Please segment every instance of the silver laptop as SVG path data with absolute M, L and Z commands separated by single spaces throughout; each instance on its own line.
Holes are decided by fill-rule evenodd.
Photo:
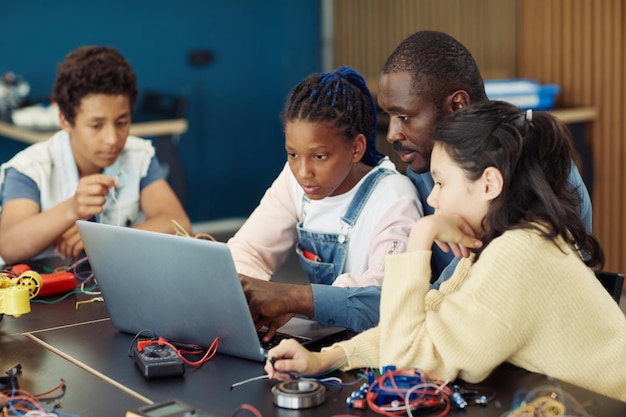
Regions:
M 114 327 L 121 331 L 134 334 L 144 331 L 175 341 L 209 346 L 219 336 L 218 352 L 255 361 L 264 361 L 259 336 L 252 319 L 228 246 L 223 243 L 102 224 L 80 220 L 77 224 L 91 267 L 94 272 Z M 311 320 L 294 318 L 278 331 L 298 338 L 310 349 L 317 349 L 334 341 L 351 336 L 355 333 L 345 328 L 326 326 Z

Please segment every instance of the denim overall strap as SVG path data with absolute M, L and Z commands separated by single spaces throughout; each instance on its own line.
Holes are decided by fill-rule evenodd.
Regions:
M 308 231 L 303 228 L 303 220 L 297 226 L 299 240 L 296 250 L 299 260 L 311 283 L 331 285 L 338 276 L 343 272 L 347 256 L 348 242 L 348 231 L 352 228 L 376 185 L 381 178 L 396 172 L 388 169 L 380 169 L 370 175 L 366 179 L 360 186 L 342 218 L 342 230 L 341 234 L 331 233 L 320 233 Z M 304 208 L 309 201 L 304 195 L 303 200 L 303 214 Z
M 395 174 L 398 172 L 385 168 L 379 168 L 379 169 L 367 177 L 358 189 L 341 221 L 349 226 L 349 228 L 353 228 L 362 210 L 366 205 L 369 197 L 376 187 L 377 184 L 380 180 L 388 175 Z

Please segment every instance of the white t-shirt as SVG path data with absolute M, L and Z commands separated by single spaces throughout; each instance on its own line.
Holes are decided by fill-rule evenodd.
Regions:
M 310 200 L 306 205 L 306 214 L 303 225 L 305 230 L 320 233 L 347 234 L 349 241 L 346 261 L 344 270 L 353 274 L 363 274 L 368 268 L 368 252 L 373 239 L 372 235 L 379 221 L 398 200 L 406 198 L 417 198 L 415 188 L 408 178 L 400 174 L 390 175 L 381 179 L 372 191 L 353 228 L 349 229 L 347 225 L 341 221 L 361 185 L 366 178 L 381 168 L 396 170 L 394 164 L 386 157 L 354 186 L 351 190 L 343 194 L 335 196 L 330 196 L 320 200 Z M 290 189 L 298 218 L 298 222 L 302 220 L 304 191 L 296 180 L 287 163 L 283 169 L 288 171 Z

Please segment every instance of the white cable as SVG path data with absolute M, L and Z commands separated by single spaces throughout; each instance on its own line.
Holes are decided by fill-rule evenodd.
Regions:
M 117 226 L 121 226 L 121 207 L 116 197 L 116 192 L 115 188 L 111 188 L 110 192 L 111 196 L 111 197 L 117 208 Z
M 262 375 L 260 376 L 254 377 L 238 382 L 232 384 L 231 386 L 231 390 L 236 387 L 247 383 L 250 382 L 263 379 L 267 379 L 270 377 L 267 375 Z

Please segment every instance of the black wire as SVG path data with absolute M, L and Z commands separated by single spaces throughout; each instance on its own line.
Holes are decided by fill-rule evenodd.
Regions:
M 154 340 L 158 338 L 158 336 L 152 330 L 148 329 L 143 329 L 134 336 L 133 340 L 132 340 L 128 349 L 128 356 L 130 357 L 134 357 L 132 349 L 138 340 L 142 335 L 144 332 L 148 332 L 153 335 L 151 336 L 153 337 L 146 337 L 146 339 L 150 340 Z

